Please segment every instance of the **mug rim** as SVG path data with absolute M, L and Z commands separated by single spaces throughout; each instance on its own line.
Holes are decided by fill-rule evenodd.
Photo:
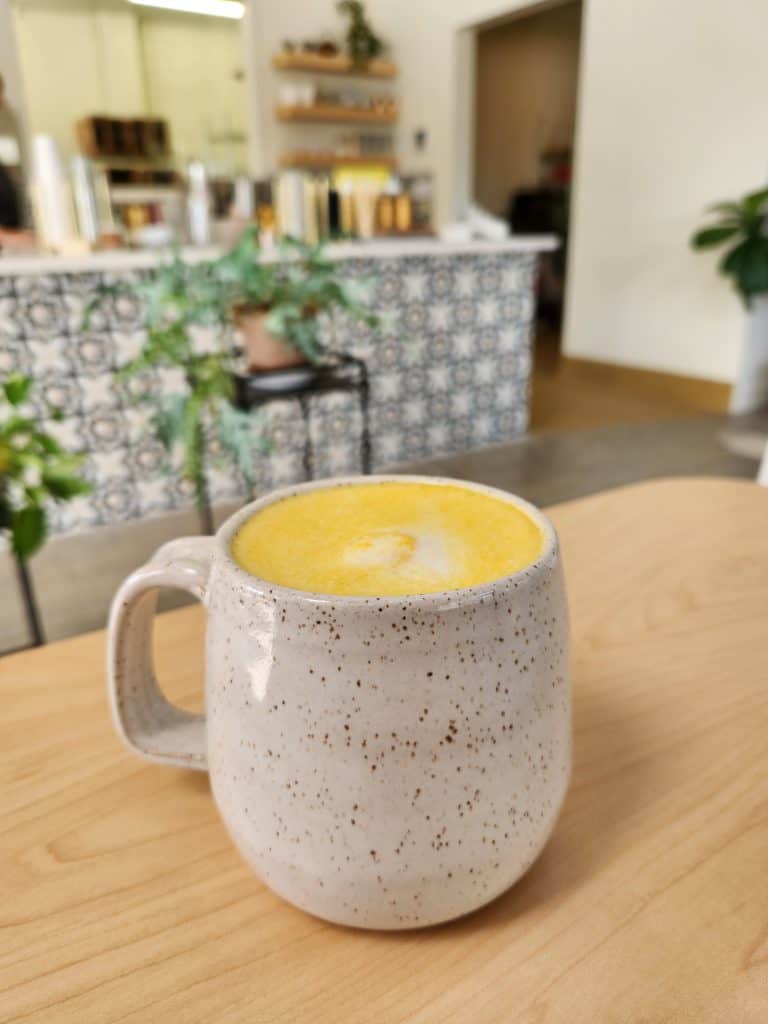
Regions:
M 543 571 L 553 567 L 559 557 L 559 545 L 557 533 L 551 521 L 539 508 L 518 495 L 484 484 L 443 476 L 391 473 L 387 474 L 357 475 L 321 478 L 279 488 L 245 505 L 227 518 L 214 535 L 219 555 L 227 569 L 239 582 L 262 597 L 326 605 L 341 605 L 347 608 L 396 607 L 444 608 L 476 603 L 494 596 L 502 587 L 536 577 Z M 392 482 L 453 486 L 475 491 L 507 502 L 525 513 L 541 530 L 544 541 L 543 549 L 534 561 L 511 573 L 471 586 L 430 592 L 399 595 L 345 595 L 303 590 L 272 582 L 248 571 L 235 560 L 230 547 L 234 536 L 244 523 L 263 508 L 299 494 L 338 487 Z

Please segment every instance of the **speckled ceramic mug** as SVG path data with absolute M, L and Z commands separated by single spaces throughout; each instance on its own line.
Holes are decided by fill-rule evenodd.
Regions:
M 343 924 L 373 928 L 411 928 L 445 921 L 479 908 L 512 885 L 537 857 L 551 832 L 567 788 L 571 757 L 567 606 L 556 533 L 547 518 L 528 503 L 500 491 L 446 479 L 415 477 L 372 477 L 314 482 L 274 493 L 231 516 L 214 538 L 189 538 L 169 543 L 124 583 L 114 599 L 109 626 L 109 690 L 116 729 L 131 749 L 152 761 L 209 770 L 214 797 L 228 830 L 248 863 L 281 896 L 312 914 Z M 236 530 L 262 506 L 308 489 L 391 479 L 467 486 L 521 507 L 542 529 L 545 550 L 533 564 L 512 575 L 477 587 L 409 597 L 342 597 L 302 592 L 271 584 L 244 572 L 229 553 Z M 169 705 L 158 688 L 151 665 L 151 622 L 159 587 L 177 587 L 196 595 L 207 607 L 206 716 L 191 715 Z

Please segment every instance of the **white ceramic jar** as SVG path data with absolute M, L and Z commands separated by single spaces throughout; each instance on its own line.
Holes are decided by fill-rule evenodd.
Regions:
M 115 726 L 131 749 L 150 760 L 208 770 L 216 803 L 235 844 L 259 876 L 284 898 L 311 913 L 335 922 L 371 928 L 412 928 L 463 916 L 505 891 L 531 865 L 551 833 L 568 784 L 571 756 L 567 607 L 556 533 L 547 519 L 528 503 L 499 491 L 457 481 L 417 477 L 368 477 L 311 483 L 277 492 L 248 506 L 228 520 L 215 538 L 189 538 L 163 546 L 150 563 L 127 579 L 115 598 L 110 620 L 109 685 Z M 261 506 L 304 490 L 380 479 L 410 480 L 473 487 L 519 506 L 541 527 L 545 540 L 543 555 L 526 569 L 486 585 L 434 594 L 392 598 L 355 598 L 306 593 L 270 584 L 243 571 L 230 556 L 230 543 L 238 528 Z M 188 589 L 207 606 L 206 717 L 190 715 L 171 706 L 159 691 L 151 668 L 150 637 L 157 587 Z

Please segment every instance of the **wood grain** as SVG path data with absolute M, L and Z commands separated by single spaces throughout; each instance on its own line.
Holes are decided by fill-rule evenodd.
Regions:
M 277 120 L 289 122 L 359 123 L 391 124 L 397 121 L 397 108 L 379 109 L 363 107 L 352 107 L 339 104 L 317 104 L 310 106 L 290 105 L 279 105 L 276 109 Z
M 485 909 L 455 924 L 415 933 L 363 933 L 329 926 L 285 905 L 244 868 L 216 817 L 204 776 L 142 764 L 123 751 L 110 729 L 104 695 L 102 634 L 86 636 L 0 661 L 2 806 L 0 933 L 0 1020 L 29 1024 L 127 1022 L 282 1024 L 465 1024 L 764 1024 L 768 1015 L 768 492 L 746 482 L 700 480 L 644 484 L 559 506 L 551 511 L 562 537 L 572 604 L 574 641 L 575 773 L 562 818 L 543 856 L 512 891 Z M 202 610 L 196 608 L 170 613 L 158 622 L 160 671 L 170 692 L 190 703 L 200 678 Z
M 397 66 L 389 60 L 380 58 L 369 61 L 364 67 L 353 64 L 350 58 L 342 54 L 330 56 L 300 52 L 295 53 L 279 53 L 272 58 L 272 68 L 281 71 L 295 71 L 375 78 L 391 78 L 396 76 L 398 72 Z
M 285 153 L 280 158 L 280 164 L 284 167 L 303 167 L 317 169 L 339 166 L 369 166 L 394 168 L 396 164 L 396 158 L 390 154 L 345 156 L 332 152 L 303 151 L 299 150 Z
M 562 375 L 572 384 L 583 382 L 599 386 L 605 389 L 622 389 L 631 393 L 641 400 L 665 402 L 686 410 L 726 414 L 732 388 L 728 383 L 700 378 L 568 356 L 563 356 Z

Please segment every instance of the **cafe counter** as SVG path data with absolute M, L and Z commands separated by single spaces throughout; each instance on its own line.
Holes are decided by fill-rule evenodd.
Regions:
M 348 264 L 349 273 L 376 280 L 375 309 L 386 316 L 380 329 L 340 325 L 333 346 L 366 361 L 370 383 L 370 416 L 373 469 L 511 440 L 527 431 L 536 254 L 557 247 L 554 237 L 539 236 L 492 242 L 387 241 L 329 246 L 329 255 Z M 55 510 L 55 530 L 66 533 L 167 512 L 191 504 L 192 493 L 171 468 L 151 429 L 148 408 L 131 403 L 116 379 L 117 369 L 136 354 L 143 340 L 141 300 L 130 293 L 130 283 L 151 275 L 163 256 L 144 252 L 115 252 L 73 257 L 0 257 L 0 377 L 18 371 L 34 378 L 38 416 L 69 448 L 87 452 L 86 473 L 94 485 L 92 493 Z M 317 477 L 360 472 L 361 413 L 355 394 L 330 394 L 312 398 L 308 420 Z M 266 450 L 254 456 L 257 493 L 303 479 L 307 425 L 294 399 L 272 403 L 260 413 Z M 213 504 L 241 500 L 247 492 L 243 478 L 211 458 L 209 486 Z M 103 302 L 84 330 L 83 309 L 102 287 L 122 281 L 121 295 Z M 172 372 L 155 372 L 152 386 L 168 392 L 180 386 Z M 214 256 L 213 250 L 188 250 L 184 257 L 198 259 Z M 61 421 L 48 420 L 50 406 L 62 409 Z

